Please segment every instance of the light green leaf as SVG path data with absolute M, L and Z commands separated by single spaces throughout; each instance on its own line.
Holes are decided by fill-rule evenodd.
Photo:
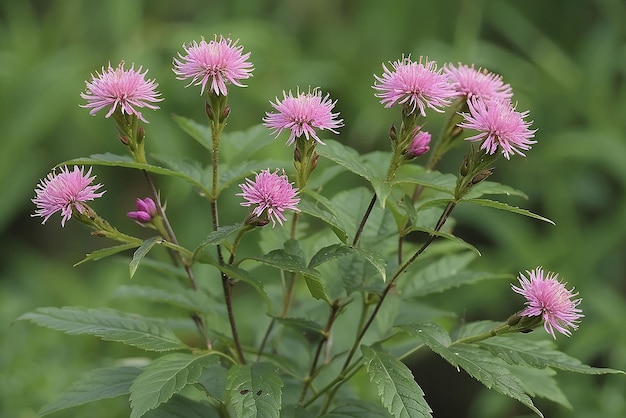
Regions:
M 208 150 L 212 152 L 212 135 L 209 126 L 200 124 L 195 121 L 191 119 L 176 115 L 173 115 L 172 117 L 174 121 L 178 124 L 180 128 L 188 134 L 201 145 Z
M 131 418 L 138 418 L 142 416 L 148 411 L 167 401 L 175 394 L 181 391 L 186 385 L 197 383 L 202 373 L 203 369 L 217 362 L 219 357 L 211 354 L 207 354 L 200 356 L 184 353 L 173 353 L 158 358 L 148 365 L 132 384 L 130 388 Z
M 141 368 L 131 367 L 112 367 L 92 370 L 82 378 L 77 381 L 56 400 L 53 402 L 44 406 L 38 413 L 42 416 L 73 407 L 100 400 L 113 398 L 130 393 L 129 389 L 133 381 L 141 372 Z
M 200 313 L 207 313 L 211 312 L 209 308 L 214 302 L 203 292 L 195 291 L 191 289 L 178 289 L 175 291 L 147 286 L 137 286 L 125 285 L 117 288 L 115 292 L 115 297 L 131 298 L 129 297 L 139 298 L 155 302 L 164 303 Z
M 403 363 L 388 353 L 376 351 L 366 346 L 360 346 L 366 370 L 371 382 L 375 383 L 378 388 L 378 393 L 383 404 L 392 415 L 397 418 L 407 418 L 430 417 L 432 411 L 424 399 L 424 393 L 415 381 L 411 372 Z
M 219 412 L 215 407 L 215 406 L 207 402 L 198 401 L 176 394 L 166 403 L 161 404 L 158 408 L 148 411 L 144 416 L 144 418 L 214 418 L 219 416 Z
M 506 366 L 502 360 L 473 345 L 459 344 L 450 347 L 450 337 L 445 330 L 433 323 L 418 323 L 400 327 L 406 332 L 422 339 L 432 350 L 454 366 L 462 368 L 471 376 L 478 380 L 488 388 L 517 400 L 528 407 L 539 416 L 543 417 L 542 413 L 535 407 L 531 399 L 525 391 L 520 381 Z
M 98 250 L 88 254 L 84 259 L 74 264 L 74 268 L 75 267 L 88 261 L 93 261 L 101 259 L 130 249 L 136 248 L 141 244 L 135 244 L 129 243 L 106 248 Z
M 554 344 L 550 341 L 537 341 L 524 338 L 523 334 L 517 335 L 495 337 L 479 342 L 479 345 L 510 364 L 530 366 L 536 368 L 541 368 L 550 367 L 573 372 L 594 375 L 624 373 L 623 371 L 606 368 L 598 368 L 589 366 L 582 363 L 577 359 L 555 349 Z
M 482 206 L 489 207 L 510 212 L 520 214 L 529 217 L 533 218 L 555 225 L 555 223 L 551 220 L 542 216 L 521 208 L 508 205 L 504 203 L 486 199 L 464 199 L 460 202 L 477 204 Z
M 93 309 L 77 307 L 68 307 L 60 308 L 48 307 L 39 309 L 23 315 L 17 320 L 28 320 L 36 324 L 72 335 L 93 335 L 107 341 L 114 341 L 140 348 L 147 351 L 165 351 L 185 349 L 190 348 L 177 338 L 173 331 L 162 322 L 134 315 L 111 309 Z
M 327 140 L 325 146 L 316 147 L 318 154 L 342 166 L 348 170 L 368 180 L 372 178 L 375 174 L 365 165 L 364 165 L 361 157 L 357 151 L 345 145 L 333 140 Z
M 157 244 L 161 243 L 162 239 L 160 236 L 156 236 L 143 241 L 142 245 L 134 252 L 132 259 L 129 265 L 130 277 L 131 278 L 133 277 L 139 265 L 143 259 L 152 248 Z
M 226 377 L 229 370 L 223 366 L 218 362 L 216 362 L 203 369 L 202 373 L 197 386 L 209 396 L 221 403 L 225 402 L 225 397 Z
M 235 365 L 230 368 L 227 377 L 227 385 L 226 390 L 228 399 L 234 410 L 237 418 L 279 418 L 280 416 L 283 383 L 278 375 L 274 366 L 266 363 L 256 363 L 251 365 Z

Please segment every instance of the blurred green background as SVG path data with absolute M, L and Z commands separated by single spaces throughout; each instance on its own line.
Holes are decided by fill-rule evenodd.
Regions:
M 232 92 L 230 129 L 244 129 L 259 122 L 273 97 L 297 86 L 319 86 L 331 93 L 346 124 L 339 139 L 364 152 L 387 147 L 387 132 L 397 113 L 383 109 L 372 94 L 373 73 L 381 74 L 381 63 L 400 58 L 402 54 L 425 55 L 439 62 L 470 62 L 499 73 L 513 86 L 521 110 L 530 109 L 538 141 L 526 158 L 517 157 L 499 162 L 495 179 L 527 192 L 530 201 L 511 201 L 555 220 L 556 226 L 482 208 L 459 208 L 457 233 L 476 244 L 484 255 L 476 264 L 491 271 L 513 273 L 540 265 L 557 272 L 580 291 L 585 318 L 573 338 L 558 338 L 559 348 L 591 365 L 626 369 L 626 37 L 626 3 L 622 0 L 475 0 L 399 1 L 359 0 L 101 1 L 0 1 L 0 182 L 3 193 L 0 203 L 1 257 L 0 272 L 0 417 L 36 417 L 36 411 L 90 368 L 108 364 L 119 356 L 139 353 L 89 337 L 69 336 L 13 320 L 37 306 L 112 306 L 133 311 L 134 307 L 112 297 L 116 285 L 127 281 L 127 265 L 104 262 L 72 267 L 85 253 L 103 246 L 72 221 L 62 230 L 56 216 L 44 226 L 31 216 L 34 185 L 59 161 L 101 152 L 123 153 L 111 121 L 88 115 L 79 96 L 90 73 L 111 61 L 114 66 L 121 60 L 149 68 L 149 78 L 156 78 L 164 99 L 160 113 L 147 111 L 149 151 L 184 156 L 199 150 L 168 118 L 173 112 L 203 121 L 203 104 L 197 88 L 184 89 L 171 70 L 171 60 L 185 42 L 224 33 L 240 39 L 256 68 L 247 88 Z M 432 356 L 415 366 L 415 375 L 437 417 L 530 417 L 530 412 L 510 399 L 483 389 L 481 385 Z M 560 372 L 557 379 L 574 407 L 571 411 L 537 398 L 537 406 L 549 417 L 626 417 L 626 378 L 619 376 L 582 376 Z M 520 302 L 504 282 L 491 282 L 445 294 L 440 303 L 470 320 L 505 318 Z M 106 192 L 108 206 L 97 210 L 115 225 L 132 228 L 124 213 L 133 209 L 134 197 L 147 194 L 140 175 L 131 171 L 96 168 L 99 182 L 127 186 Z M 185 185 L 167 183 L 168 211 L 182 241 L 197 242 L 210 223 L 207 212 L 185 206 L 191 192 Z M 62 416 L 114 417 L 128 414 L 126 400 L 120 399 L 65 412 Z M 456 170 L 453 161 L 441 170 Z M 199 223 L 182 222 L 182 215 Z

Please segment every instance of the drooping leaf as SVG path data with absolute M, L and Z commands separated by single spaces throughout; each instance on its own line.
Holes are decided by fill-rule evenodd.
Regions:
M 214 418 L 219 416 L 219 411 L 210 403 L 191 399 L 177 394 L 176 394 L 166 403 L 164 403 L 155 409 L 149 411 L 142 417 L 147 418 Z
M 538 396 L 552 401 L 571 409 L 573 409 L 567 398 L 558 386 L 557 382 L 554 378 L 556 372 L 551 368 L 538 369 L 522 366 L 508 365 L 507 367 L 520 381 L 526 393 L 533 397 Z
M 348 170 L 368 180 L 372 178 L 374 174 L 363 162 L 361 157 L 357 151 L 345 145 L 333 140 L 327 140 L 325 146 L 321 147 L 317 147 L 318 154 L 342 166 Z
M 418 323 L 401 327 L 405 332 L 420 338 L 436 353 L 455 367 L 461 368 L 488 388 L 517 400 L 528 407 L 539 416 L 543 417 L 542 413 L 536 408 L 517 377 L 507 368 L 504 362 L 487 351 L 473 345 L 459 344 L 450 347 L 451 341 L 447 332 L 434 323 Z
M 334 244 L 329 246 L 321 248 L 311 259 L 309 263 L 309 268 L 314 268 L 322 264 L 331 260 L 344 257 L 353 254 L 352 248 L 346 245 L 340 244 Z
M 124 251 L 139 247 L 140 243 L 136 244 L 131 243 L 127 244 L 123 244 L 94 251 L 90 253 L 82 260 L 73 265 L 75 267 L 84 263 L 88 261 L 93 261 L 101 259 L 118 253 Z
M 202 373 L 198 381 L 198 386 L 209 396 L 217 400 L 221 403 L 225 402 L 225 397 L 226 377 L 229 370 L 223 366 L 218 362 L 216 362 L 203 369 Z
M 351 249 L 357 256 L 361 257 L 365 260 L 376 269 L 377 272 L 381 275 L 383 282 L 386 281 L 386 266 L 387 262 L 383 256 L 373 251 L 369 250 L 365 248 L 355 247 L 351 247 Z
M 523 334 L 517 334 L 499 337 L 495 337 L 479 342 L 479 345 L 510 364 L 525 365 L 536 368 L 541 368 L 550 367 L 562 370 L 585 374 L 594 374 L 592 375 L 624 373 L 623 371 L 606 368 L 598 368 L 589 366 L 584 364 L 577 359 L 555 349 L 554 344 L 550 341 L 538 341 L 525 338 Z
M 551 220 L 540 215 L 534 213 L 525 209 L 509 205 L 505 203 L 495 201 L 486 199 L 481 199 L 465 199 L 461 202 L 467 203 L 471 203 L 506 211 L 523 215 L 529 217 L 537 219 L 554 225 L 555 223 Z
M 212 152 L 212 138 L 211 131 L 209 126 L 200 124 L 195 121 L 191 119 L 176 115 L 173 115 L 172 117 L 174 121 L 178 124 L 180 128 L 188 134 L 201 145 L 208 150 Z
M 139 265 L 143 259 L 147 254 L 154 246 L 162 241 L 162 239 L 159 235 L 148 239 L 144 241 L 140 247 L 134 252 L 132 259 L 129 265 L 130 278 L 133 277 Z
M 380 280 L 380 276 L 376 269 L 362 257 L 352 254 L 351 256 L 345 257 L 339 260 L 339 270 L 338 275 L 341 279 L 348 295 L 356 291 L 364 291 L 374 293 L 380 292 L 384 287 L 384 282 Z
M 203 369 L 217 362 L 219 357 L 211 354 L 197 356 L 186 353 L 173 353 L 158 358 L 148 365 L 135 380 L 130 388 L 131 418 L 138 418 L 142 416 L 148 411 L 169 400 L 174 394 L 179 393 L 186 385 L 197 383 L 202 373 Z
M 42 416 L 73 407 L 100 400 L 113 398 L 129 393 L 129 388 L 136 377 L 141 373 L 141 369 L 137 367 L 124 366 L 96 369 L 92 370 L 82 378 L 77 381 L 70 387 L 55 401 L 44 406 L 38 413 Z
M 200 313 L 210 313 L 209 307 L 214 303 L 204 292 L 195 291 L 191 289 L 178 289 L 174 292 L 167 289 L 163 289 L 149 286 L 135 286 L 125 285 L 117 288 L 115 292 L 115 296 L 128 298 L 132 297 L 167 304 Z
M 276 320 L 284 325 L 294 328 L 299 331 L 305 332 L 309 332 L 311 331 L 315 334 L 321 336 L 324 334 L 324 330 L 322 326 L 313 321 L 307 319 L 299 318 L 283 317 L 273 316 Z
M 402 362 L 386 352 L 380 352 L 366 346 L 360 346 L 366 370 L 371 382 L 377 385 L 379 396 L 386 409 L 396 418 L 418 418 L 431 417 L 431 410 L 424 398 L 424 393 L 415 381 L 411 372 Z
M 434 229 L 414 226 L 415 227 L 411 227 L 411 231 L 419 231 L 424 232 L 430 235 L 433 235 L 447 239 L 461 245 L 466 248 L 474 252 L 476 255 L 481 256 L 480 251 L 476 247 L 460 238 L 450 233 L 441 231 L 435 231 Z
M 28 320 L 41 326 L 57 330 L 72 335 L 93 335 L 107 341 L 114 341 L 140 348 L 147 351 L 167 351 L 185 349 L 189 348 L 181 341 L 175 335 L 163 322 L 111 309 L 93 309 L 77 307 L 68 307 L 60 308 L 48 307 L 46 308 L 39 308 L 32 312 L 23 315 L 17 320 Z
M 235 234 L 241 229 L 242 225 L 241 223 L 237 223 L 232 225 L 226 226 L 221 226 L 215 231 L 210 232 L 207 237 L 199 246 L 214 245 L 219 245 L 223 243 L 227 239 L 231 236 Z
M 226 389 L 227 397 L 235 412 L 237 418 L 280 418 L 283 383 L 276 371 L 275 367 L 267 363 L 256 363 L 251 365 L 235 365 L 230 368 L 227 377 L 227 384 Z
M 347 235 L 345 229 L 341 226 L 337 216 L 318 205 L 306 199 L 302 199 L 299 204 L 298 207 L 302 213 L 312 216 L 328 224 L 333 232 L 343 243 L 347 243 Z

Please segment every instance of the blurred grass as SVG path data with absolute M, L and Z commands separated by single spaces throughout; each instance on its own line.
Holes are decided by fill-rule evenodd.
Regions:
M 0 264 L 0 416 L 29 417 L 88 369 L 121 356 L 141 354 L 87 337 L 71 337 L 23 323 L 11 324 L 17 316 L 40 305 L 110 306 L 115 285 L 127 282 L 126 267 L 106 262 L 70 267 L 87 252 L 102 245 L 71 223 L 63 230 L 53 218 L 45 227 L 31 217 L 34 185 L 59 161 L 105 151 L 124 153 L 111 123 L 82 109 L 79 95 L 89 74 L 110 62 L 114 65 L 121 60 L 149 68 L 149 78 L 156 78 L 165 100 L 159 113 L 147 113 L 149 151 L 177 155 L 197 155 L 199 148 L 176 129 L 168 115 L 174 112 L 203 121 L 203 104 L 197 89 L 183 89 L 184 83 L 175 79 L 169 64 L 183 42 L 223 33 L 241 39 L 256 68 L 248 88 L 232 90 L 229 129 L 244 129 L 259 122 L 271 100 L 285 89 L 319 85 L 339 101 L 337 107 L 346 122 L 340 139 L 363 151 L 386 148 L 387 131 L 396 113 L 381 108 L 372 92 L 373 73 L 381 73 L 381 63 L 399 58 L 402 54 L 425 55 L 439 62 L 472 62 L 500 73 L 514 87 L 520 110 L 530 109 L 539 142 L 525 157 L 499 163 L 496 178 L 528 193 L 529 202 L 512 201 L 554 219 L 555 227 L 482 208 L 460 207 L 458 233 L 477 244 L 485 256 L 476 263 L 493 271 L 511 273 L 541 265 L 560 274 L 580 291 L 586 317 L 572 339 L 559 338 L 558 344 L 565 351 L 593 365 L 626 369 L 626 303 L 626 4 L 620 0 L 528 1 L 524 2 L 488 0 L 435 2 L 358 0 L 281 1 L 111 1 L 101 2 L 0 0 L 0 111 L 3 134 L 0 157 L 0 227 L 3 237 Z M 437 416 L 497 417 L 529 415 L 524 408 L 453 372 L 445 386 L 438 384 L 434 369 L 420 361 L 415 374 Z M 548 417 L 626 417 L 626 381 L 622 376 L 590 377 L 561 373 L 559 379 L 575 410 L 571 411 L 537 400 Z M 503 318 L 520 304 L 505 285 L 489 283 L 451 293 L 438 302 L 471 320 Z M 132 209 L 134 197 L 146 193 L 141 177 L 133 172 L 99 168 L 94 171 L 104 184 L 127 184 L 124 190 L 110 188 L 97 210 L 114 224 L 133 229 L 123 213 Z M 208 221 L 207 213 L 193 205 L 191 190 L 176 183 L 165 183 L 169 212 L 183 242 L 196 242 Z M 66 416 L 125 416 L 125 400 L 107 402 L 107 409 L 92 406 L 68 412 Z M 455 161 L 443 167 L 454 172 Z M 199 225 L 182 222 L 193 217 Z

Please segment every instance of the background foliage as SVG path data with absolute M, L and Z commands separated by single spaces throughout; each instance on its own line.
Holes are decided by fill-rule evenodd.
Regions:
M 98 263 L 70 266 L 102 243 L 88 237 L 81 225 L 70 222 L 64 230 L 53 219 L 44 227 L 31 217 L 34 185 L 60 160 L 107 151 L 122 153 L 112 122 L 89 117 L 79 96 L 90 73 L 111 61 L 114 65 L 121 60 L 149 68 L 165 98 L 159 113 L 149 115 L 149 150 L 180 155 L 201 151 L 168 118 L 173 111 L 203 121 L 203 108 L 197 90 L 184 90 L 170 70 L 171 59 L 183 42 L 220 32 L 240 39 L 256 68 L 248 89 L 238 89 L 231 97 L 230 129 L 241 130 L 258 123 L 274 97 L 284 89 L 317 84 L 339 100 L 337 107 L 347 124 L 339 139 L 362 151 L 385 149 L 392 111 L 382 110 L 370 87 L 381 63 L 407 54 L 426 55 L 439 62 L 472 62 L 502 74 L 515 90 L 520 109 L 530 109 L 539 142 L 528 155 L 499 165 L 494 179 L 526 192 L 531 198 L 524 206 L 555 221 L 555 227 L 504 213 L 468 207 L 459 209 L 457 234 L 476 244 L 485 256 L 474 263 L 489 271 L 509 273 L 539 265 L 557 272 L 580 291 L 585 318 L 572 339 L 559 338 L 560 349 L 590 365 L 626 369 L 626 300 L 626 25 L 626 4 L 620 0 L 524 1 L 425 1 L 329 0 L 137 1 L 113 0 L 102 2 L 3 0 L 0 4 L 0 116 L 3 136 L 0 157 L 0 228 L 3 234 L 0 271 L 0 416 L 33 417 L 38 409 L 90 368 L 101 367 L 112 358 L 136 355 L 140 352 L 85 336 L 68 336 L 24 323 L 11 324 L 16 317 L 39 306 L 70 305 L 124 307 L 129 302 L 115 297 L 114 288 L 128 281 L 126 264 Z M 410 364 L 436 416 L 493 417 L 529 415 L 529 411 L 511 400 L 483 389 L 480 384 L 429 354 Z M 574 407 L 573 411 L 539 399 L 538 407 L 550 417 L 626 416 L 626 380 L 619 376 L 586 376 L 560 373 L 561 387 Z M 520 304 L 503 281 L 491 281 L 447 294 L 439 305 L 461 313 L 469 320 L 502 319 Z M 135 196 L 147 194 L 140 176 L 130 171 L 96 168 L 100 183 L 127 187 L 108 191 L 110 207 L 97 210 L 114 224 L 132 228 L 124 213 L 133 209 Z M 168 212 L 181 241 L 199 242 L 209 225 L 209 214 L 186 206 L 193 192 L 180 182 L 161 184 L 168 198 Z M 65 412 L 65 416 L 128 416 L 127 401 L 118 399 Z M 351 179 L 334 185 L 338 189 L 352 186 Z M 148 312 L 155 307 L 137 306 L 132 310 Z M 234 219 L 241 217 L 233 198 Z

